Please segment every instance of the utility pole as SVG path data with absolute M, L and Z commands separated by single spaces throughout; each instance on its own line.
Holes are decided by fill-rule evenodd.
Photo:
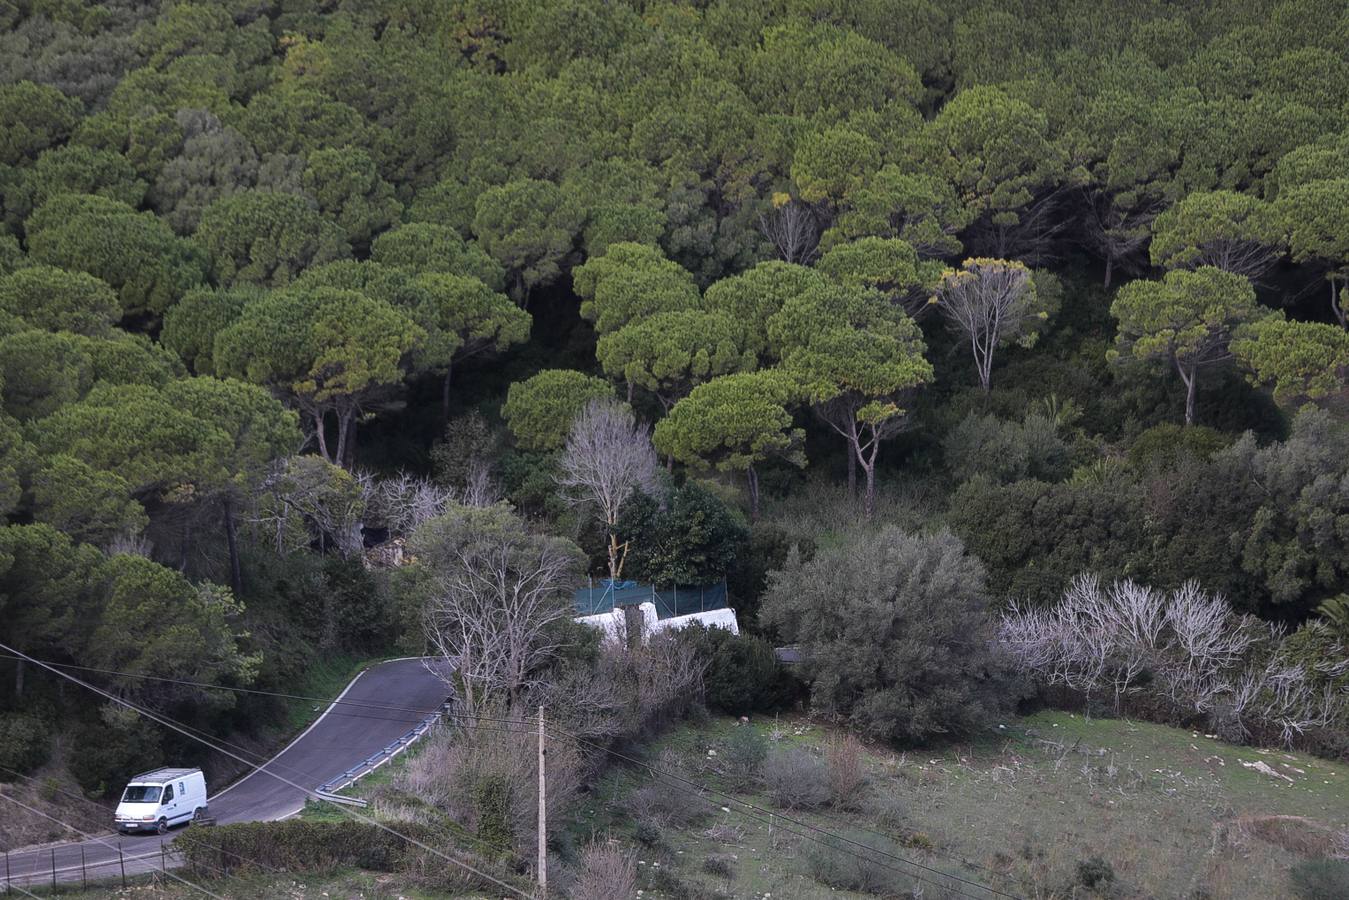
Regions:
M 545 897 L 547 893 L 547 844 L 546 821 L 546 764 L 544 706 L 540 704 L 538 711 L 538 846 L 537 873 L 540 897 Z

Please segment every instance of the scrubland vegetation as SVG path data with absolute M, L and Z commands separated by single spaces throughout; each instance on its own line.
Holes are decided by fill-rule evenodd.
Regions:
M 0 7 L 0 624 L 0 798 L 110 800 L 128 773 L 162 763 L 201 762 L 216 788 L 239 769 L 216 750 L 144 721 L 150 711 L 264 758 L 364 661 L 400 654 L 445 657 L 457 716 L 396 768 L 365 784 L 374 816 L 426 846 L 376 839 L 337 812 L 213 833 L 268 865 L 193 872 L 227 895 L 435 896 L 535 889 L 537 828 L 535 713 L 547 710 L 552 891 L 579 898 L 744 896 L 1333 897 L 1349 893 L 1343 764 L 1349 761 L 1349 59 L 1349 15 L 1339 2 L 1090 3 L 1084 0 L 563 2 L 25 0 Z M 742 635 L 701 629 L 607 643 L 573 620 L 573 590 L 606 579 L 681 589 L 724 584 Z M 5 847 L 53 838 L 49 825 L 17 815 L 0 828 Z M 126 706 L 83 690 L 34 661 L 86 678 Z

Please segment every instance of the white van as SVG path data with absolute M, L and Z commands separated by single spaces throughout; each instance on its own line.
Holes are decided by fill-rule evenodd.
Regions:
M 115 821 L 118 831 L 155 830 L 162 835 L 170 826 L 188 821 L 207 811 L 207 798 L 204 778 L 201 768 L 162 768 L 134 777 L 124 791 L 115 813 Z

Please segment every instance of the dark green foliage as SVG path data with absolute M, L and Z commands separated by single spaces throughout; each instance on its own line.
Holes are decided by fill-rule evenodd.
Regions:
M 489 848 L 499 848 L 504 852 L 514 846 L 514 832 L 511 821 L 512 799 L 512 784 L 506 776 L 489 774 L 482 777 L 474 787 L 473 798 L 477 835 Z
M 1300 900 L 1335 900 L 1349 895 L 1349 861 L 1338 859 L 1303 860 L 1293 866 L 1289 873 L 1293 890 Z
M 1078 882 L 1089 889 L 1105 889 L 1115 880 L 1115 874 L 1113 868 L 1107 860 L 1100 856 L 1094 856 L 1088 859 L 1078 862 L 1076 869 Z
M 754 629 L 760 628 L 759 613 L 761 599 L 771 571 L 782 567 L 793 547 L 797 547 L 804 561 L 809 561 L 815 553 L 815 539 L 811 536 L 792 532 L 779 523 L 760 520 L 750 526 L 749 539 L 739 550 L 735 564 L 727 574 L 728 591 L 742 626 Z
M 778 661 L 771 645 L 760 638 L 746 635 L 736 635 L 725 629 L 694 624 L 680 630 L 678 639 L 690 646 L 707 667 L 704 673 L 705 702 L 712 709 L 735 715 L 775 710 L 793 699 L 793 678 Z
M 436 479 L 446 485 L 461 488 L 468 484 L 470 476 L 477 466 L 489 467 L 494 460 L 496 437 L 482 414 L 474 409 L 461 416 L 457 416 L 446 423 L 442 438 L 431 446 L 430 457 Z
M 1115 478 L 1049 484 L 1037 481 L 1020 481 L 1002 487 L 980 477 L 961 485 L 952 498 L 948 518 L 951 527 L 987 568 L 990 589 L 997 595 L 1031 599 L 1047 603 L 1057 599 L 1070 580 L 1083 571 L 1099 572 L 1103 578 L 1125 576 L 1135 571 L 1133 559 L 1143 541 L 1140 490 L 1131 481 Z
M 731 732 L 722 750 L 720 759 L 732 776 L 740 780 L 740 788 L 749 787 L 757 778 L 769 755 L 769 740 L 758 730 L 751 727 L 738 727 Z
M 47 724 L 36 716 L 18 712 L 2 712 L 0 716 L 0 781 L 11 781 L 13 777 L 7 770 L 25 773 L 35 769 L 47 760 L 50 749 L 50 733 Z
M 205 277 L 205 261 L 199 249 L 179 237 L 152 213 L 139 213 L 126 204 L 111 198 L 80 194 L 57 195 L 33 213 L 26 224 L 30 255 L 37 261 L 69 269 L 87 272 L 105 281 L 118 292 L 125 314 L 161 313 Z
M 159 735 L 146 735 L 134 719 L 118 718 L 114 712 L 120 707 L 106 708 L 92 712 L 87 719 L 77 723 L 70 729 L 72 750 L 68 763 L 71 774 L 86 794 L 92 797 L 116 797 L 126 781 L 126 773 L 143 771 L 162 762 L 164 758 Z
M 210 257 L 214 276 L 223 287 L 237 283 L 276 286 L 288 284 L 302 269 L 346 256 L 349 250 L 345 236 L 337 225 L 323 218 L 299 196 L 266 191 L 242 191 L 217 200 L 204 210 L 195 234 L 196 241 Z
M 116 293 L 102 280 L 81 272 L 71 272 L 49 266 L 35 265 L 20 269 L 0 279 L 0 312 L 11 314 L 32 327 L 53 331 L 65 331 L 92 336 L 106 334 L 120 316 L 121 310 Z
M 18 165 L 32 161 L 44 150 L 65 140 L 74 129 L 80 114 L 80 103 L 51 86 L 35 84 L 29 80 L 0 86 L 0 146 L 0 165 Z
M 1010 422 L 971 413 L 946 435 L 943 447 L 947 465 L 957 483 L 980 476 L 1001 484 L 1028 478 L 1050 482 L 1062 479 L 1068 474 L 1069 448 L 1059 436 L 1054 421 L 1038 413 L 1029 414 L 1020 422 Z
M 1218 5 L 804 0 L 638 4 L 584 0 L 490 3 L 32 1 L 0 5 L 0 630 L 41 654 L 288 688 L 320 654 L 420 651 L 418 594 L 359 564 L 361 537 L 381 533 L 353 470 L 434 476 L 445 487 L 503 492 L 537 531 L 602 546 L 593 518 L 558 495 L 554 455 L 587 399 L 625 395 L 671 459 L 671 488 L 628 504 L 619 527 L 629 577 L 683 587 L 725 579 L 742 625 L 776 643 L 801 643 L 816 710 L 898 743 L 975 733 L 1009 694 L 1000 665 L 980 649 L 987 613 L 1009 599 L 1049 601 L 1083 570 L 1169 588 L 1194 578 L 1245 611 L 1297 625 L 1349 589 L 1343 343 L 1349 260 L 1349 77 L 1342 10 L 1327 0 Z M 1031 265 L 1043 312 L 999 359 L 993 390 L 975 388 L 965 343 L 938 328 L 927 300 L 941 271 L 982 255 Z M 97 791 L 162 749 L 86 699 L 65 695 L 21 743 L 29 750 L 63 730 L 82 784 Z M 707 702 L 738 713 L 797 699 L 764 642 L 694 630 L 683 636 L 707 662 Z M 962 538 L 863 533 L 843 489 L 839 434 L 862 424 L 892 441 L 861 481 L 882 484 L 877 514 L 914 530 L 945 524 Z M 258 698 L 224 711 L 196 695 L 153 696 L 221 735 L 278 713 Z M 830 525 L 795 496 L 809 455 L 812 481 L 840 498 Z M 177 656 L 156 630 L 138 648 L 126 623 L 143 615 L 190 633 Z M 1323 621 L 1289 639 L 1309 666 L 1336 652 Z M 1208 428 L 1174 426 L 1189 396 Z M 764 507 L 764 521 L 746 526 L 737 492 Z M 594 663 L 595 645 L 565 633 L 570 654 Z M 1176 359 L 1204 377 L 1192 393 L 1174 370 Z M 865 877 L 836 874 L 829 883 L 867 890 Z
M 810 685 L 812 705 L 821 712 L 843 718 L 873 737 L 903 744 L 975 734 L 1011 708 L 1021 689 L 1010 664 L 990 642 L 993 626 L 983 565 L 949 531 L 921 537 L 888 527 L 819 553 L 807 564 L 794 552 L 782 569 L 772 574 L 762 616 L 786 641 L 798 644 L 805 658 L 804 676 Z
M 811 877 L 830 888 L 883 896 L 899 896 L 900 885 L 896 882 L 904 877 L 896 874 L 893 864 L 886 859 L 904 852 L 902 847 L 881 836 L 865 832 L 847 834 L 849 843 L 837 842 L 811 843 L 806 851 L 806 860 Z M 925 875 L 926 879 L 931 880 L 933 876 Z
M 735 564 L 739 552 L 748 537 L 748 530 L 741 516 L 712 492 L 691 480 L 660 498 L 640 494 L 624 507 L 618 523 L 618 534 L 629 543 L 625 571 L 630 578 L 661 586 L 703 586 L 719 582 Z
M 1168 469 L 1187 459 L 1206 461 L 1229 443 L 1228 439 L 1214 429 L 1204 426 L 1183 426 L 1172 423 L 1160 423 L 1142 432 L 1131 444 L 1128 454 L 1129 463 L 1142 472 L 1154 467 Z
M 410 823 L 400 823 L 397 834 L 364 822 L 312 822 L 293 819 L 279 822 L 240 823 L 205 829 L 188 829 L 173 841 L 189 867 L 199 866 L 206 871 L 233 873 L 257 869 L 269 871 L 323 872 L 350 866 L 382 872 L 393 871 L 417 850 L 407 843 L 406 836 L 424 843 L 439 842 L 429 829 Z

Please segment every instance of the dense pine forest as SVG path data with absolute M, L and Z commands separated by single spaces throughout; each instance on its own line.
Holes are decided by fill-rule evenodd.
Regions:
M 701 711 L 805 715 L 896 750 L 978 739 L 1015 714 L 1050 708 L 1178 725 L 1228 741 L 1349 759 L 1349 9 L 1330 0 L 1121 0 L 370 0 L 13 0 L 0 15 L 0 642 L 194 728 L 267 748 L 295 725 L 287 700 L 320 670 L 387 656 L 441 654 L 461 667 L 449 686 L 467 711 L 523 716 L 542 703 L 595 745 L 630 748 Z M 46 772 L 95 800 L 114 799 L 129 772 L 202 754 L 187 740 L 7 652 L 0 659 L 0 782 Z M 608 579 L 672 588 L 724 584 L 741 636 L 699 629 L 615 648 L 573 621 L 572 591 Z M 559 758 L 559 796 L 586 791 L 606 766 L 582 752 Z M 482 825 L 482 790 L 430 801 Z M 530 818 L 529 780 L 502 803 L 523 824 Z M 483 737 L 431 753 L 462 761 Z M 529 824 L 503 837 L 530 852 Z

